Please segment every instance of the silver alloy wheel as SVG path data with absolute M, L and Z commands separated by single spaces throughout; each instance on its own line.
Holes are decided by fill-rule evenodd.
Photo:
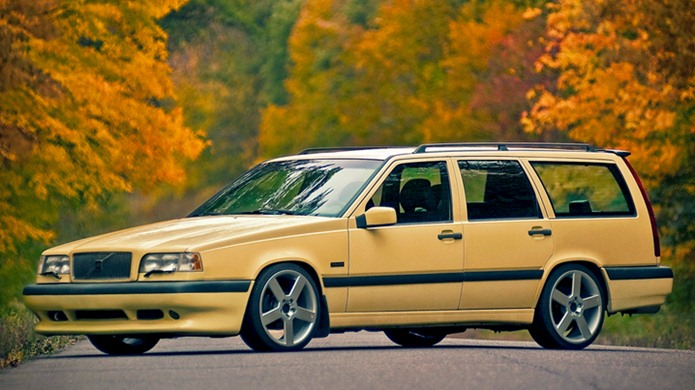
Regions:
M 600 288 L 591 276 L 580 270 L 572 269 L 561 275 L 552 287 L 551 299 L 549 301 L 549 311 L 553 326 L 558 335 L 567 342 L 574 344 L 579 344 L 591 339 L 600 329 L 602 322 L 603 307 Z
M 278 272 L 270 277 L 261 291 L 259 304 L 261 325 L 266 334 L 277 344 L 284 347 L 292 347 L 305 341 L 311 334 L 317 322 L 318 300 L 314 288 L 309 280 L 302 274 L 294 270 L 287 269 Z

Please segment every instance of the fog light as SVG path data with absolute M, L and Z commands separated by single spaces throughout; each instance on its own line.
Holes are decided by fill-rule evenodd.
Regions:
M 47 316 L 53 321 L 60 322 L 67 321 L 68 319 L 65 313 L 61 311 L 49 311 L 48 313 L 47 311 Z

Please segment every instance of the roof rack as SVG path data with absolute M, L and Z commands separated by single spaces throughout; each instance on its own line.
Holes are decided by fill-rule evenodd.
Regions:
M 460 149 L 475 148 L 495 148 L 499 151 L 507 151 L 511 148 L 526 149 L 546 149 L 569 150 L 575 150 L 592 152 L 599 151 L 591 145 L 584 143 L 552 143 L 530 142 L 465 142 L 463 143 L 441 143 L 423 144 L 416 148 L 413 153 L 417 154 L 422 153 L 426 153 L 430 148 L 451 149 L 462 148 Z
M 348 147 L 314 147 L 305 149 L 298 153 L 298 155 L 305 155 L 310 154 L 335 152 L 348 151 L 364 150 L 375 149 L 403 148 L 404 147 L 392 146 L 352 146 Z

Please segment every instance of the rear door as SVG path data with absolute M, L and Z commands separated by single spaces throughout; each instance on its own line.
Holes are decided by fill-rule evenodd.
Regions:
M 543 273 L 542 268 L 553 253 L 553 234 L 550 223 L 538 200 L 538 192 L 527 176 L 527 167 L 520 161 L 513 159 L 459 159 L 457 163 L 465 194 L 463 231 L 465 250 L 463 290 L 460 309 L 504 309 L 533 307 L 536 292 Z

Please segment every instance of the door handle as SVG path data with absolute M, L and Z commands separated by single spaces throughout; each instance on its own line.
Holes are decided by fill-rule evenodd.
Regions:
M 455 232 L 451 232 L 444 231 L 437 235 L 439 240 L 451 239 L 458 240 L 463 238 L 463 234 L 461 233 Z
M 529 236 L 538 235 L 548 236 L 552 235 L 552 230 L 550 229 L 545 229 L 541 227 L 533 227 L 532 229 L 528 231 Z

